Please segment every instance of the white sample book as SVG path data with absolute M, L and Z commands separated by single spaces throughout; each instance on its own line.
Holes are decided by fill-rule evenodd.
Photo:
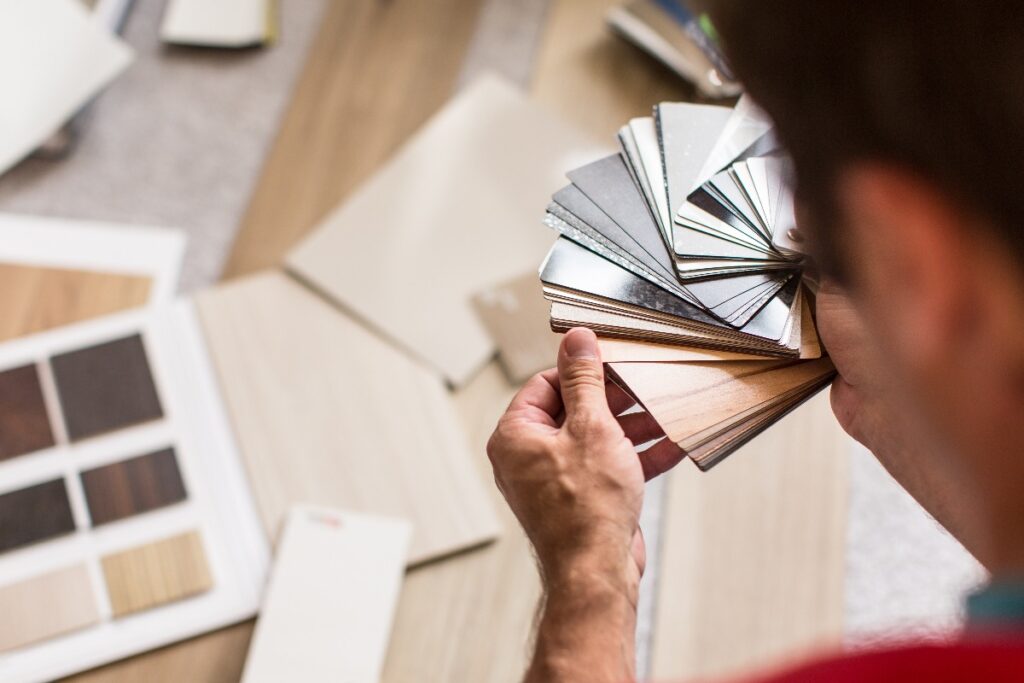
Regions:
M 297 505 L 289 512 L 278 548 L 277 555 L 243 675 L 243 683 L 275 683 L 292 680 L 308 683 L 376 683 L 380 677 L 405 568 L 411 525 L 404 520 L 337 511 L 329 508 Z
M 0 109 L 0 174 L 33 151 L 125 68 L 132 59 L 132 51 L 91 16 L 79 0 L 2 0 L 0 4 L 0 89 L 3 105 Z

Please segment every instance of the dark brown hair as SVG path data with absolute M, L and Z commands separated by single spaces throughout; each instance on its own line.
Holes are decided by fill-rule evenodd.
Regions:
M 779 137 L 793 157 L 798 195 L 812 218 L 817 257 L 826 271 L 843 276 L 841 228 L 832 190 L 837 175 L 845 166 L 860 161 L 883 161 L 910 169 L 980 213 L 1024 262 L 1024 4 L 1002 0 L 785 0 L 706 0 L 696 3 L 709 12 L 731 64 L 748 91 L 774 120 Z

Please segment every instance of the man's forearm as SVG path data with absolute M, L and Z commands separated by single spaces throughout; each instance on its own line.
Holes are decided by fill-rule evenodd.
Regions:
M 638 576 L 632 576 L 628 570 L 608 572 L 592 565 L 580 565 L 556 577 L 546 577 L 546 593 L 542 617 L 538 628 L 535 654 L 526 678 L 527 683 L 584 681 L 598 683 L 622 683 L 635 680 L 635 637 Z

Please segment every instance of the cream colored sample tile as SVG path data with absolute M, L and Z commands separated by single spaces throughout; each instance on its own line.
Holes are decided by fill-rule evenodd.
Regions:
M 288 268 L 440 371 L 452 383 L 459 386 L 486 363 L 496 348 L 469 303 L 475 292 L 538 267 L 555 236 L 539 222 L 552 193 L 563 184 L 565 171 L 602 153 L 577 132 L 546 113 L 511 86 L 495 79 L 484 79 L 467 88 L 413 137 L 394 159 L 330 216 L 287 257 Z
M 440 378 L 284 274 L 272 271 L 205 291 L 196 298 L 212 358 L 267 534 L 273 538 L 289 506 L 301 502 L 406 518 L 415 525 L 409 559 L 414 564 L 493 540 L 499 531 L 494 509 L 472 460 L 484 454 L 470 452 L 453 410 L 450 397 Z
M 67 568 L 35 576 L 29 579 L 0 588 L 0 648 L 0 652 L 44 640 L 98 623 L 100 617 L 87 569 L 84 565 L 75 565 Z

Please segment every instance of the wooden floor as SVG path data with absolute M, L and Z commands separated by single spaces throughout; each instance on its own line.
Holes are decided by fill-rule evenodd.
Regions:
M 611 0 L 528 0 L 521 15 L 510 12 L 508 0 L 333 0 L 247 210 L 225 278 L 279 265 L 284 252 L 369 176 L 469 75 L 489 66 L 512 71 L 516 80 L 527 79 L 531 94 L 570 121 L 612 143 L 616 128 L 661 100 L 693 99 L 693 92 L 651 60 L 607 32 L 602 18 Z M 655 675 L 726 674 L 751 661 L 778 658 L 835 634 L 837 601 L 841 601 L 841 552 L 833 552 L 844 523 L 835 503 L 845 490 L 845 469 L 825 466 L 804 467 L 795 461 L 760 487 L 735 467 L 743 486 L 716 486 L 703 490 L 694 476 L 673 483 L 672 517 L 717 516 L 745 496 L 741 514 L 718 520 L 702 534 L 687 534 L 674 517 L 666 525 L 681 530 L 678 538 L 665 540 L 664 557 L 680 575 L 667 577 L 665 600 L 659 603 Z M 385 681 L 515 681 L 522 673 L 539 588 L 530 553 L 510 514 L 502 507 L 506 534 L 497 544 L 411 571 L 404 587 L 385 672 Z M 72 681 L 223 682 L 239 680 L 253 624 L 246 623 L 73 677 Z M 694 609 L 693 596 L 703 588 L 689 577 L 747 585 L 760 567 L 745 561 L 744 546 L 757 539 L 756 562 L 769 559 L 771 539 L 788 537 L 794 523 L 807 545 L 786 555 L 793 581 L 774 573 L 770 601 L 751 594 L 741 606 L 755 627 L 734 635 L 727 651 L 698 645 L 715 641 L 703 628 L 702 616 L 739 607 L 727 588 L 709 592 Z M 480 453 L 490 429 L 514 390 L 493 363 L 455 397 L 476 451 Z M 75 320 L 140 302 L 139 283 L 80 281 L 60 311 L 46 311 L 46 324 Z M 787 606 L 787 589 L 796 581 L 800 608 L 789 617 L 783 635 L 764 643 L 774 613 Z M 15 307 L 15 318 L 5 318 L 4 337 L 31 331 L 40 323 Z M 32 291 L 35 274 L 2 272 L 4 285 Z M 784 458 L 785 444 L 765 442 L 761 458 Z M 755 500 L 776 511 L 769 526 L 749 501 Z M 804 434 L 801 418 L 821 422 L 820 409 L 813 418 L 790 417 L 791 431 Z M 833 437 L 825 432 L 806 444 L 812 450 Z M 692 569 L 701 556 L 721 564 Z M 480 31 L 500 32 L 505 42 L 490 39 Z M 748 474 L 773 471 L 770 460 Z M 481 454 L 479 466 L 486 477 L 487 463 Z M 807 600 L 821 600 L 821 611 Z

